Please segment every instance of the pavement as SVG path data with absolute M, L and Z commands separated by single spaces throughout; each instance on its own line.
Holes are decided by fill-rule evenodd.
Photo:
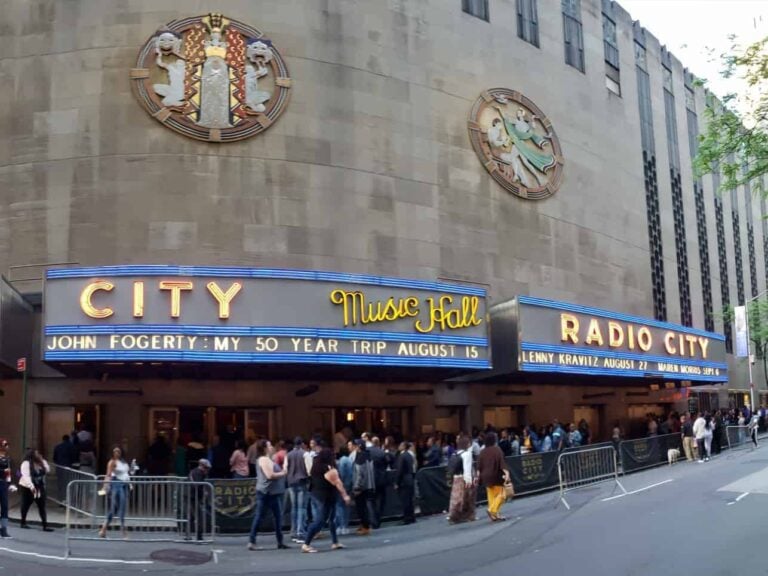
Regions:
M 166 543 L 145 543 L 117 540 L 72 542 L 72 557 L 64 559 L 64 532 L 44 533 L 38 530 L 20 530 L 12 524 L 13 540 L 0 540 L 0 575 L 48 576 L 55 565 L 57 576 L 96 574 L 175 574 L 251 572 L 308 576 L 317 574 L 381 576 L 431 576 L 521 574 L 533 576 L 567 572 L 569 576 L 606 574 L 612 576 L 684 574 L 709 575 L 768 574 L 768 562 L 760 554 L 768 500 L 768 445 L 755 450 L 728 451 L 706 463 L 682 462 L 622 477 L 627 495 L 612 481 L 566 494 L 571 511 L 561 504 L 557 492 L 522 498 L 505 505 L 503 512 L 511 521 L 490 524 L 481 508 L 476 522 L 450 527 L 443 516 L 424 518 L 412 526 L 385 526 L 368 537 L 346 536 L 341 538 L 347 549 L 331 552 L 329 538 L 316 543 L 321 552 L 313 555 L 301 554 L 297 549 L 275 551 L 274 535 L 259 535 L 259 551 L 246 551 L 246 537 L 218 537 L 210 558 L 211 547 Z M 203 564 L 181 566 L 151 558 L 151 553 L 166 549 L 200 552 Z

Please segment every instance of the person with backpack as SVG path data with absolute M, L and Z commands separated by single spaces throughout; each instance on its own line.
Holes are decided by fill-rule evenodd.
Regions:
M 358 438 L 353 445 L 352 457 L 354 462 L 353 481 L 353 496 L 361 526 L 356 531 L 356 535 L 365 536 L 370 534 L 373 501 L 375 494 L 375 473 L 372 461 L 364 440 Z
M 470 439 L 462 434 L 457 440 L 457 451 L 448 463 L 448 473 L 451 490 L 448 521 L 452 524 L 475 520 L 476 485 L 473 464 L 472 452 L 470 448 Z

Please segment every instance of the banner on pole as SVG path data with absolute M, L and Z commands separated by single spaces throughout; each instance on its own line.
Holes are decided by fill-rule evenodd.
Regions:
M 749 355 L 748 346 L 748 329 L 746 311 L 746 306 L 739 306 L 734 308 L 734 320 L 736 339 L 735 341 L 736 345 L 735 356 L 740 357 L 746 357 Z

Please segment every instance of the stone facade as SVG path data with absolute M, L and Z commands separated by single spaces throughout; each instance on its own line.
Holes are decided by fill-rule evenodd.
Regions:
M 515 2 L 490 0 L 490 23 L 463 13 L 460 0 L 219 0 L 201 4 L 170 0 L 102 1 L 9 0 L 0 19 L 0 267 L 23 293 L 40 293 L 40 282 L 13 267 L 72 262 L 83 266 L 136 263 L 262 266 L 319 269 L 431 279 L 446 278 L 487 284 L 491 302 L 528 294 L 653 317 L 632 20 L 620 6 L 614 6 L 621 70 L 621 97 L 606 89 L 600 0 L 581 0 L 586 73 L 564 64 L 561 3 L 551 0 L 538 2 L 540 49 L 518 38 Z M 167 129 L 146 114 L 131 93 L 129 74 L 140 46 L 165 22 L 214 9 L 258 28 L 278 46 L 293 79 L 290 103 L 281 118 L 262 135 L 235 144 L 212 144 L 190 140 Z M 494 183 L 471 148 L 467 128 L 468 111 L 482 90 L 498 86 L 520 91 L 540 107 L 556 127 L 565 160 L 562 187 L 553 197 L 537 202 L 520 200 Z M 648 32 L 646 46 L 651 88 L 662 223 L 668 321 L 680 322 L 674 229 L 665 126 L 660 43 Z M 704 328 L 698 243 L 681 62 L 671 58 L 677 115 L 694 327 Z M 714 311 L 721 309 L 712 178 L 706 175 L 704 184 Z M 729 194 L 723 194 L 731 301 L 737 294 Z M 765 290 L 762 226 L 754 224 L 759 291 Z M 745 388 L 745 364 L 732 361 L 731 388 Z M 696 88 L 696 107 L 702 127 L 705 93 Z M 45 404 L 50 387 L 42 385 L 32 400 Z M 739 193 L 741 221 L 745 222 L 744 194 Z M 754 220 L 760 219 L 760 205 L 755 199 Z

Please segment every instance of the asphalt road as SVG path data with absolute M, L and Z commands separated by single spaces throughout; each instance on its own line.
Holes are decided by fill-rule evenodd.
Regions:
M 298 550 L 276 551 L 273 536 L 260 536 L 261 551 L 246 552 L 244 538 L 221 538 L 216 544 L 218 563 L 181 567 L 162 562 L 139 564 L 95 563 L 88 559 L 148 561 L 152 549 L 180 547 L 176 545 L 147 545 L 134 542 L 77 542 L 73 547 L 74 558 L 66 561 L 61 557 L 64 547 L 62 531 L 51 534 L 13 529 L 14 541 L 0 541 L 0 575 L 49 576 L 54 565 L 57 576 L 82 575 L 164 574 L 259 573 L 304 575 L 431 576 L 520 574 L 530 576 L 566 573 L 570 576 L 623 575 L 704 575 L 768 574 L 768 557 L 762 554 L 768 508 L 768 444 L 758 450 L 726 453 L 705 464 L 683 462 L 631 475 L 622 480 L 628 495 L 609 483 L 571 493 L 567 498 L 573 509 L 566 510 L 555 493 L 520 499 L 504 507 L 510 523 L 490 524 L 480 509 L 481 521 L 450 527 L 441 516 L 424 519 L 412 527 L 386 526 L 368 538 L 350 536 L 342 538 L 348 549 L 330 553 L 328 539 L 317 543 L 322 552 L 315 555 L 300 554 Z M 202 553 L 203 548 L 187 548 Z

